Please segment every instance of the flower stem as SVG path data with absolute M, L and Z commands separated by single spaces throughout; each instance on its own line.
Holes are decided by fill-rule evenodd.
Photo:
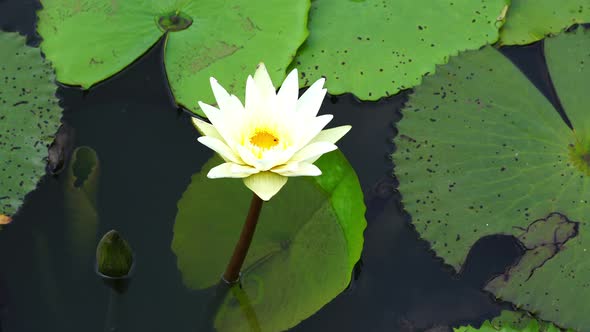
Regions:
M 259 217 L 263 202 L 256 194 L 253 194 L 248 214 L 241 232 L 239 240 L 234 249 L 234 251 L 230 261 L 227 266 L 225 273 L 223 275 L 223 280 L 229 284 L 233 284 L 239 281 L 240 272 L 250 246 L 256 227 Z
M 117 317 L 119 301 L 119 294 L 115 291 L 111 289 L 110 292 L 108 305 L 107 310 L 107 314 L 105 326 L 104 331 L 107 332 L 114 332 L 118 330 L 117 323 Z

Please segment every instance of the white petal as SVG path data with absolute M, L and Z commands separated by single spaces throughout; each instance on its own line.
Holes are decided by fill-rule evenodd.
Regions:
M 313 158 L 318 157 L 328 152 L 336 150 L 337 146 L 332 143 L 328 142 L 317 142 L 306 146 L 297 152 L 292 156 L 291 161 L 301 161 Z
M 308 117 L 315 117 L 317 114 L 321 106 L 327 91 L 323 86 L 325 79 L 321 78 L 311 85 L 299 99 L 297 103 L 296 110 L 301 116 Z
M 262 98 L 267 98 L 271 95 L 275 95 L 276 90 L 265 66 L 262 62 L 258 66 L 253 79 L 257 86 Z
M 272 168 L 270 171 L 274 172 L 278 174 L 282 174 L 282 173 L 295 171 L 299 166 L 299 163 L 297 162 L 291 162 Z
M 241 119 L 235 119 L 239 116 L 236 114 L 225 114 L 218 109 L 212 106 L 199 101 L 198 103 L 210 122 L 221 136 L 226 143 L 230 144 L 234 144 L 235 140 L 233 136 L 237 134 L 234 124 L 241 121 Z
M 333 118 L 333 115 L 329 114 L 325 114 L 327 115 L 322 115 L 314 118 L 306 124 L 305 129 L 305 133 L 302 133 L 295 145 L 296 145 L 296 150 L 298 150 L 309 144 L 322 130 Z
M 261 171 L 263 170 L 261 165 L 258 160 L 253 154 L 250 150 L 241 145 L 237 145 L 236 148 L 238 153 L 240 157 L 244 162 L 244 163 L 248 165 L 256 168 Z
M 224 107 L 227 103 L 230 97 L 229 93 L 221 86 L 215 78 L 211 77 L 210 78 L 210 84 L 215 98 L 219 107 L 220 108 L 224 108 Z
M 202 136 L 208 136 L 223 140 L 221 136 L 215 128 L 214 126 L 198 118 L 194 117 L 192 119 L 193 124 L 197 129 Z
M 250 112 L 259 111 L 262 103 L 262 96 L 257 85 L 252 77 L 253 76 L 248 76 L 246 84 L 245 101 L 245 109 Z
M 300 162 L 293 162 L 283 166 L 274 168 L 271 171 L 278 174 L 289 177 L 298 176 L 318 176 L 322 174 L 321 170 L 316 166 L 310 163 L 304 162 L 298 163 Z
M 296 69 L 293 69 L 289 74 L 283 83 L 277 95 L 277 107 L 282 111 L 288 112 L 292 112 L 296 110 L 298 99 L 298 93 L 299 89 L 298 82 L 298 74 Z
M 217 166 L 213 168 L 208 172 L 207 177 L 212 179 L 217 178 L 244 178 L 252 175 L 258 173 L 258 170 L 248 166 L 240 165 L 233 163 L 229 162 Z
M 249 165 L 261 171 L 267 171 L 276 166 L 282 164 L 290 159 L 290 155 L 284 157 L 284 151 L 265 151 L 261 159 L 257 158 L 249 149 L 244 147 L 240 145 L 236 145 L 236 149 L 239 155 L 244 162 L 244 164 Z
M 240 100 L 235 95 L 231 95 L 219 84 L 217 80 L 212 77 L 210 79 L 210 83 L 220 111 L 235 112 L 239 112 L 245 110 Z
M 312 139 L 310 143 L 325 141 L 326 142 L 335 143 L 343 137 L 351 129 L 351 125 L 346 125 L 323 130 L 316 136 Z
M 267 171 L 277 166 L 285 164 L 289 162 L 296 150 L 292 148 L 288 148 L 284 150 L 276 150 L 266 151 L 264 156 L 267 161 L 264 165 Z
M 239 156 L 235 154 L 231 148 L 221 140 L 212 137 L 206 136 L 202 136 L 198 138 L 199 142 L 208 147 L 217 153 L 226 161 L 230 161 L 239 164 L 243 164 L 242 160 Z
M 287 177 L 276 174 L 272 172 L 261 172 L 250 176 L 244 179 L 244 184 L 258 196 L 265 201 L 267 201 L 273 197 L 287 182 Z
M 220 110 L 217 108 L 208 104 L 207 104 L 200 101 L 198 103 L 200 107 L 208 118 L 210 117 L 210 115 L 220 114 Z
M 238 112 L 242 112 L 244 111 L 244 107 L 242 103 L 237 96 L 233 95 L 230 95 L 230 97 L 225 109 L 229 111 Z

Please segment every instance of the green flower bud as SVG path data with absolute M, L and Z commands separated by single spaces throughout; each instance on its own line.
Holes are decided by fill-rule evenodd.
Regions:
M 111 230 L 105 234 L 98 244 L 96 254 L 97 264 L 99 272 L 108 277 L 115 278 L 123 277 L 128 275 L 133 264 L 133 252 L 128 244 L 117 231 Z

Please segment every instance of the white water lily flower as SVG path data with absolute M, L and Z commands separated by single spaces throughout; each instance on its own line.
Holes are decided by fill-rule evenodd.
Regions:
M 330 115 L 316 116 L 326 93 L 323 78 L 316 82 L 298 99 L 298 78 L 297 69 L 290 72 L 277 94 L 264 64 L 259 64 L 254 77 L 248 76 L 246 87 L 245 106 L 235 95 L 231 95 L 212 77 L 211 84 L 219 109 L 199 101 L 199 105 L 212 124 L 194 117 L 193 122 L 203 135 L 198 139 L 201 143 L 215 151 L 224 159 L 225 163 L 211 169 L 207 176 L 211 178 L 242 178 L 246 186 L 262 199 L 266 201 L 273 197 L 286 183 L 288 177 L 321 175 L 321 170 L 313 164 L 323 154 L 337 149 L 335 143 L 350 130 L 352 126 L 343 126 L 322 130 L 334 116 Z

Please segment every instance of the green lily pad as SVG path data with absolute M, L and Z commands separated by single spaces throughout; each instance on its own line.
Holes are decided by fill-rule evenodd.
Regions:
M 233 91 L 244 90 L 246 77 L 259 62 L 265 62 L 273 81 L 283 81 L 286 69 L 298 48 L 307 36 L 306 24 L 310 0 L 282 0 L 260 1 L 235 0 L 228 2 L 213 0 L 128 0 L 124 1 L 96 0 L 75 1 L 67 0 L 42 0 L 43 8 L 39 13 L 38 33 L 43 37 L 42 49 L 55 66 L 58 80 L 63 83 L 88 88 L 122 70 L 143 54 L 164 35 L 166 39 L 164 59 L 170 85 L 177 102 L 195 112 L 199 110 L 197 102 L 201 101 L 212 104 L 215 100 L 209 86 L 209 77 L 214 76 L 220 83 Z
M 586 23 L 590 22 L 590 2 L 587 0 L 513 0 L 507 14 L 506 23 L 501 30 L 500 37 L 500 43 L 505 45 L 524 44 L 528 44 L 542 39 L 546 36 L 552 34 L 556 34 L 576 23 Z
M 350 281 L 353 268 L 360 257 L 363 243 L 363 231 L 365 227 L 363 195 L 355 172 L 340 151 L 325 154 L 316 164 L 325 173 L 318 177 L 291 178 L 287 184 L 272 200 L 264 204 L 256 232 L 243 269 L 242 285 L 245 292 L 252 302 L 250 312 L 255 311 L 263 331 L 283 330 L 295 325 L 315 312 L 346 288 Z M 172 245 L 185 285 L 193 289 L 202 289 L 216 284 L 224 270 L 239 236 L 252 193 L 237 179 L 206 179 L 207 170 L 222 162 L 217 155 L 205 165 L 200 173 L 195 174 L 190 185 L 179 202 Z M 248 330 L 248 316 L 244 316 L 237 301 L 229 299 L 216 322 L 219 330 Z
M 0 66 L 0 223 L 7 223 L 21 205 L 26 194 L 36 188 L 37 182 L 45 174 L 46 158 L 48 154 L 48 146 L 60 124 L 61 112 L 55 93 L 57 88 L 53 81 L 53 73 L 51 67 L 41 56 L 40 49 L 29 47 L 25 44 L 25 38 L 17 34 L 0 32 L 0 58 L 2 62 Z
M 498 51 L 490 47 L 453 58 L 448 65 L 439 68 L 436 75 L 426 80 L 410 98 L 398 127 L 399 133 L 395 140 L 397 150 L 393 156 L 404 204 L 417 230 L 431 245 L 438 255 L 455 268 L 460 269 L 470 249 L 479 238 L 494 234 L 514 235 L 527 249 L 521 261 L 504 275 L 491 282 L 486 288 L 501 298 L 538 314 L 540 318 L 577 329 L 590 327 L 590 317 L 585 314 L 590 308 L 590 304 L 578 299 L 590 296 L 587 280 L 590 275 L 589 226 L 587 222 L 590 214 L 590 175 L 589 169 L 590 143 L 590 96 L 587 92 L 590 73 L 590 32 L 580 29 L 576 33 L 566 34 L 546 40 L 545 49 L 550 72 L 557 91 L 574 129 L 569 128 L 552 105 L 514 65 Z
M 241 285 L 237 284 L 232 286 L 229 291 L 225 301 L 218 311 L 215 324 L 218 331 L 222 331 L 226 330 L 230 331 L 234 331 L 236 326 L 242 325 L 242 330 L 252 332 L 258 332 L 262 331 L 258 316 L 252 305 L 252 302 L 247 293 L 242 287 Z M 240 321 L 231 325 L 220 328 L 219 325 L 226 323 L 223 319 L 227 313 L 228 308 L 234 309 L 239 306 L 241 313 Z M 243 325 L 247 323 L 247 328 Z
M 384 96 L 394 95 L 401 90 L 412 88 L 420 83 L 424 75 L 435 72 L 435 64 L 445 63 L 449 57 L 463 50 L 477 49 L 488 43 L 494 43 L 499 37 L 498 30 L 502 25 L 509 0 L 460 0 L 450 1 L 412 0 L 353 0 L 349 1 L 323 0 L 313 2 L 310 14 L 310 35 L 297 55 L 293 66 L 299 68 L 307 86 L 324 75 L 327 79 L 327 90 L 332 94 L 351 92 L 363 100 L 376 100 Z
M 485 321 L 481 327 L 477 328 L 470 326 L 465 326 L 453 329 L 454 332 L 561 332 L 560 329 L 551 323 L 541 322 L 526 314 L 518 312 L 507 311 L 503 311 L 499 317 L 497 317 L 491 321 Z M 572 330 L 567 330 L 572 332 Z

